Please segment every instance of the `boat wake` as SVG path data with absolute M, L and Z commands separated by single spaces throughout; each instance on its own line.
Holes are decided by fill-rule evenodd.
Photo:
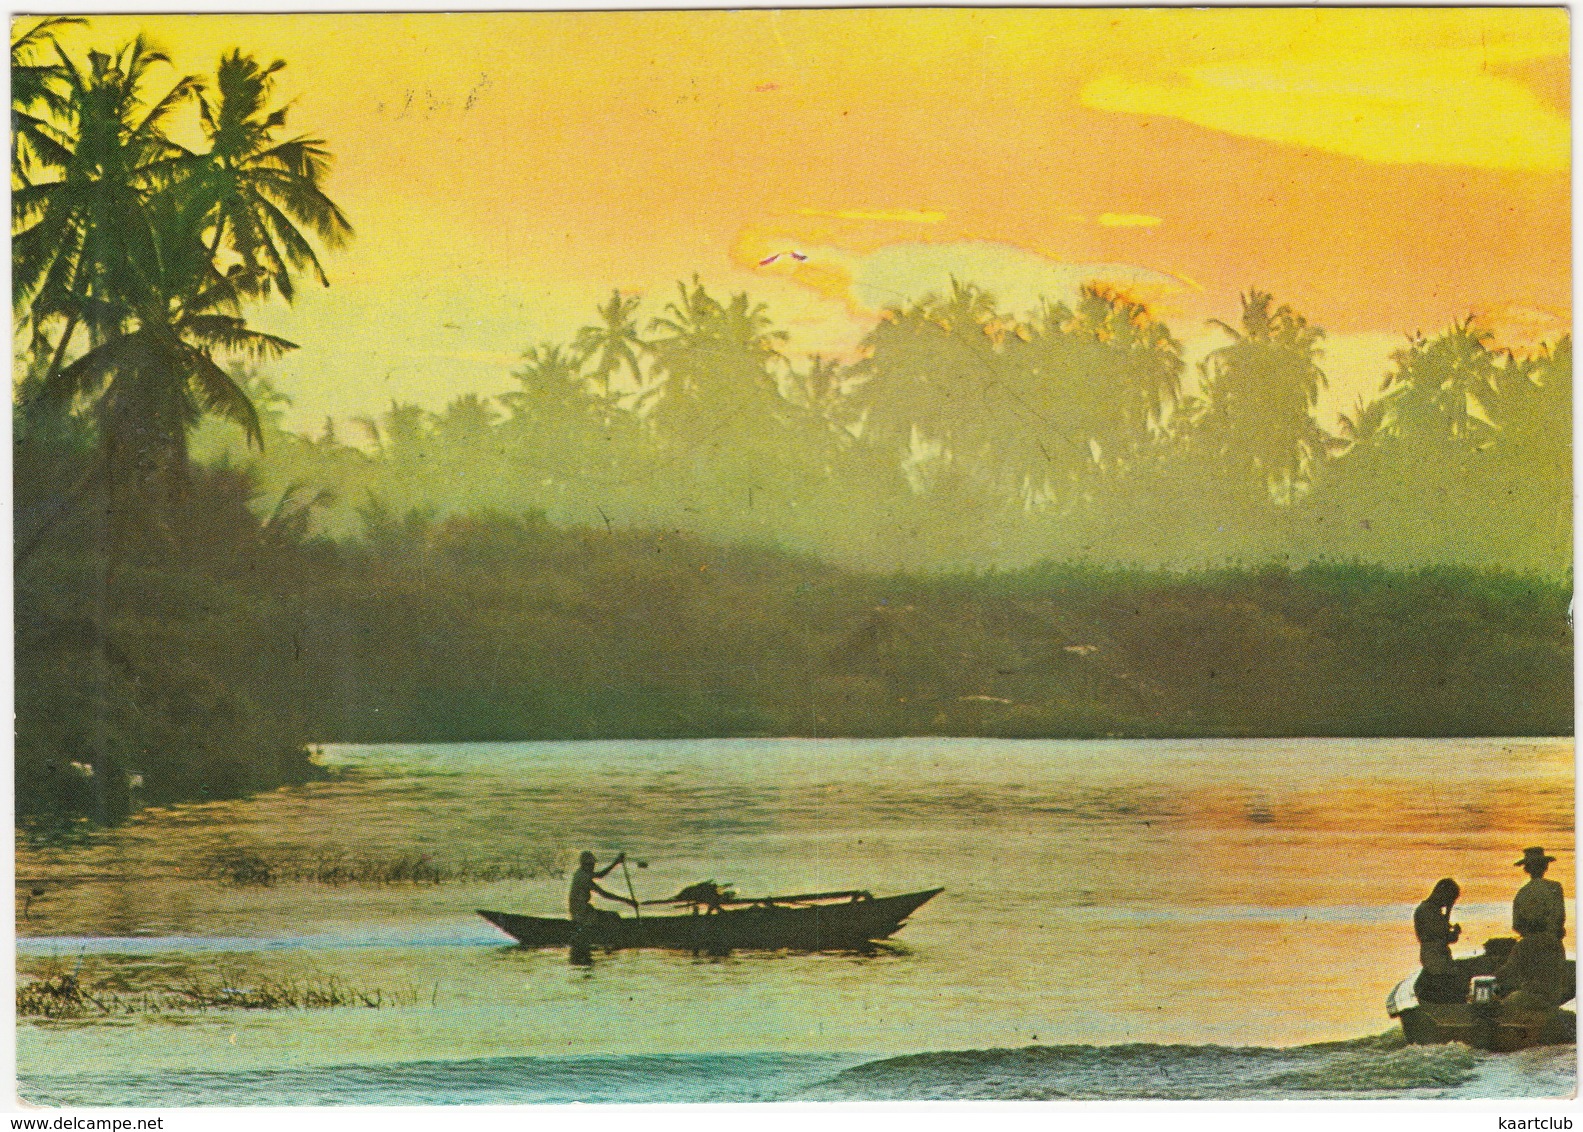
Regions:
M 1571 1095 L 1576 1085 L 1575 1047 L 1546 1047 L 1513 1054 L 1488 1054 L 1461 1045 L 1409 1046 L 1394 1032 L 1351 1041 L 1282 1048 L 1142 1044 L 1033 1046 L 1020 1049 L 940 1051 L 868 1060 L 836 1054 L 641 1055 L 545 1058 L 519 1057 L 356 1066 L 102 1075 L 27 1075 L 19 1085 L 24 1098 L 46 1105 L 134 1104 L 151 1106 L 250 1105 L 400 1105 L 785 1102 L 792 1101 L 1155 1099 L 1173 1100 L 1556 1097 Z
M 1351 1041 L 1282 1048 L 1133 1044 L 1108 1046 L 1070 1045 L 929 1053 L 882 1059 L 847 1068 L 809 1092 L 805 1099 L 970 1100 L 1140 1099 L 1201 1100 L 1428 1095 L 1459 1095 L 1477 1079 L 1481 1054 L 1464 1046 L 1407 1047 L 1397 1033 Z M 1570 1077 L 1557 1088 L 1570 1093 Z

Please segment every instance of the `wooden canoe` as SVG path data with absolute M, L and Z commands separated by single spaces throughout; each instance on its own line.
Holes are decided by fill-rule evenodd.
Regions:
M 569 919 L 536 917 L 481 909 L 478 914 L 526 947 L 666 948 L 715 953 L 736 950 L 852 950 L 893 935 L 912 913 L 943 890 L 937 888 L 898 896 L 874 897 L 862 893 L 836 902 L 778 903 L 791 898 L 770 898 L 716 911 L 699 910 L 690 914 L 602 918 L 577 930 Z

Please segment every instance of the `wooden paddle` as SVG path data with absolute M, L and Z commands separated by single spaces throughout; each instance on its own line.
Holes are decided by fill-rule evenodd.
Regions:
M 626 857 L 623 851 L 621 858 L 623 873 L 629 889 L 629 894 L 634 910 L 634 920 L 641 920 L 640 904 L 636 897 L 627 863 Z M 647 862 L 639 862 L 641 869 Z

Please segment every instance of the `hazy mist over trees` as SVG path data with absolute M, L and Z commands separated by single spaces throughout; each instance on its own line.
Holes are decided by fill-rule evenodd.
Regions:
M 304 438 L 269 424 L 283 400 L 264 380 L 251 385 L 269 436 L 255 467 L 267 501 L 294 484 L 334 492 L 315 521 L 335 537 L 362 538 L 393 516 L 412 523 L 481 509 L 511 515 L 538 513 L 557 525 L 672 530 L 813 554 L 850 566 L 882 570 L 1011 568 L 1043 560 L 1174 568 L 1353 558 L 1401 567 L 1440 563 L 1564 574 L 1570 570 L 1570 337 L 1523 355 L 1503 350 L 1472 320 L 1403 341 L 1372 400 L 1363 400 L 1327 431 L 1314 411 L 1325 377 L 1324 331 L 1268 293 L 1248 291 L 1236 318 L 1217 324 L 1226 341 L 1190 373 L 1179 334 L 1121 291 L 1094 282 L 1071 305 L 1047 300 L 1035 312 L 1011 312 L 971 281 L 884 312 L 853 361 L 792 357 L 765 306 L 746 294 L 715 294 L 695 278 L 656 300 L 614 293 L 570 341 L 531 344 L 514 374 L 521 388 L 492 399 L 464 392 L 438 413 L 399 403 Z M 207 458 L 249 462 L 238 433 L 212 424 L 199 436 Z

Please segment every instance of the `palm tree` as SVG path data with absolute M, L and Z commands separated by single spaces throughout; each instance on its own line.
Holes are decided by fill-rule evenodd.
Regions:
M 724 349 L 737 351 L 766 368 L 775 362 L 784 360 L 781 350 L 789 338 L 786 331 L 775 329 L 766 304 L 753 301 L 746 292 L 738 292 L 719 310 L 713 332 Z
M 210 148 L 190 189 L 207 206 L 202 220 L 210 226 L 210 255 L 220 252 L 224 240 L 260 295 L 276 290 L 289 302 L 294 296 L 293 273 L 308 270 L 325 286 L 329 282 L 312 244 L 303 233 L 306 228 L 327 247 L 339 248 L 354 234 L 346 217 L 321 188 L 331 160 L 322 140 L 304 137 L 278 141 L 277 132 L 285 127 L 289 107 L 268 108 L 275 76 L 285 65 L 281 59 L 263 67 L 253 58 L 234 50 L 220 57 L 215 79 L 216 98 L 205 92 L 199 95 L 200 116 Z
M 250 445 L 264 443 L 258 414 L 245 388 L 222 369 L 216 357 L 267 358 L 295 348 L 293 343 L 248 328 L 242 313 L 243 301 L 277 289 L 289 297 L 292 271 L 309 267 L 323 277 L 313 250 L 294 225 L 299 220 L 333 245 L 351 233 L 342 215 L 317 186 L 329 158 L 319 143 L 305 139 L 274 143 L 285 112 L 264 112 L 274 67 L 262 69 L 237 51 L 221 58 L 220 102 L 199 107 L 214 151 L 201 157 L 170 139 L 165 129 L 172 112 L 202 91 L 196 76 L 182 77 L 156 97 L 148 97 L 152 67 L 167 60 L 139 38 L 113 56 L 93 51 L 84 67 L 56 48 L 66 111 L 57 124 L 65 155 L 53 179 L 19 187 L 13 195 L 13 272 L 16 301 L 35 328 L 61 325 L 50 363 L 24 393 L 24 401 L 54 411 L 80 409 L 94 423 L 100 454 L 61 509 L 34 535 L 26 556 L 97 472 L 110 472 L 113 511 L 130 516 L 139 501 L 128 492 L 156 488 L 147 500 L 157 521 L 187 476 L 187 434 L 206 413 L 240 424 Z M 74 362 L 66 360 L 79 325 L 87 330 L 86 346 Z M 226 240 L 228 264 L 215 259 Z
M 580 364 L 575 356 L 556 343 L 542 343 L 528 349 L 523 355 L 524 366 L 512 375 L 522 384 L 522 389 L 499 395 L 498 400 L 510 410 L 513 422 L 528 422 L 539 416 L 556 417 L 562 416 L 581 400 L 578 396 L 583 381 Z
M 695 275 L 691 285 L 679 283 L 678 296 L 651 325 L 655 370 L 663 375 L 662 395 L 645 419 L 658 434 L 699 462 L 700 475 L 730 478 L 729 470 L 785 457 L 791 435 L 785 424 L 790 405 L 781 397 L 776 376 L 787 334 L 774 328 L 766 307 L 740 292 L 723 303 L 710 294 Z
M 846 398 L 846 375 L 840 361 L 815 354 L 808 358 L 808 369 L 802 373 L 792 372 L 791 377 L 791 389 L 797 403 L 814 414 L 827 420 L 835 421 L 838 409 Z
M 390 457 L 404 474 L 409 473 L 421 463 L 431 446 L 432 438 L 429 427 L 429 414 L 418 405 L 410 403 L 400 403 L 392 399 L 390 409 L 381 416 L 382 433 L 379 450 Z
M 694 275 L 691 288 L 686 283 L 678 282 L 678 298 L 666 305 L 664 314 L 651 320 L 649 329 L 652 336 L 648 346 L 655 356 L 657 370 L 664 375 L 664 400 L 675 403 L 696 393 L 700 356 L 714 345 L 715 327 L 723 308 Z
M 1164 323 L 1157 320 L 1147 305 L 1104 283 L 1088 283 L 1081 290 L 1078 304 L 1067 330 L 1106 345 L 1127 360 L 1122 387 L 1111 392 L 1123 403 L 1118 406 L 1127 426 L 1138 436 L 1159 425 L 1164 415 L 1176 405 L 1182 393 L 1183 347 Z
M 971 405 L 991 400 L 1002 378 L 997 363 L 998 331 L 1003 321 L 992 293 L 952 278 L 950 295 L 928 294 L 916 302 L 887 309 L 862 344 L 866 357 L 853 369 L 862 382 L 861 395 L 871 409 L 878 431 L 893 443 L 911 449 L 914 430 L 921 430 L 931 442 L 965 444 L 964 436 L 979 432 Z
M 1338 438 L 1345 442 L 1349 451 L 1366 448 L 1377 444 L 1388 435 L 1391 422 L 1391 398 L 1387 396 L 1366 399 L 1360 395 L 1349 413 L 1339 413 Z
M 541 343 L 524 351 L 522 367 L 512 374 L 522 384 L 520 389 L 501 394 L 497 399 L 511 412 L 511 423 L 524 433 L 531 432 L 541 443 L 565 449 L 560 455 L 569 456 L 569 449 L 588 442 L 601 425 L 609 426 L 615 417 L 612 400 L 597 395 L 590 388 L 581 366 L 581 355 L 555 343 Z
M 1106 284 L 1095 282 L 1082 286 L 1075 308 L 1046 301 L 1031 322 L 1006 337 L 1008 389 L 1042 424 L 1040 457 L 1051 466 L 1067 462 L 1071 455 L 1082 455 L 1090 470 L 1114 472 L 1136 457 L 1161 432 L 1167 413 L 1180 409 L 1183 347 L 1145 304 Z M 1064 450 L 1066 458 L 1054 460 L 1055 453 Z
M 499 416 L 485 399 L 475 392 L 460 395 L 448 403 L 443 412 L 433 417 L 434 434 L 441 443 L 464 449 L 488 440 Z
M 1570 443 L 1572 372 L 1572 339 L 1568 333 L 1554 343 L 1543 344 L 1530 358 L 1508 356 L 1497 377 L 1498 398 L 1488 407 L 1494 419 L 1492 423 L 1501 431 L 1503 444 L 1517 444 L 1531 452 L 1536 448 L 1549 452 L 1565 449 Z M 1559 466 L 1570 462 L 1560 461 Z
M 1351 411 L 1339 414 L 1336 441 L 1330 455 L 1323 480 L 1317 479 L 1322 490 L 1327 492 L 1330 506 L 1360 505 L 1377 512 L 1390 496 L 1389 484 L 1393 481 L 1398 491 L 1422 460 L 1402 440 L 1395 423 L 1395 394 L 1388 393 L 1370 400 L 1359 395 Z M 1359 520 L 1372 522 L 1371 516 L 1363 515 Z
M 788 337 L 784 331 L 774 329 L 765 304 L 753 302 L 747 293 L 737 293 L 725 304 L 711 296 L 695 275 L 691 288 L 680 283 L 678 300 L 667 305 L 665 314 L 652 321 L 650 329 L 663 332 L 649 344 L 667 378 L 666 401 L 708 398 L 717 393 L 747 393 L 754 389 L 775 391 L 769 367 L 782 359 L 781 349 Z
M 1406 431 L 1425 434 L 1438 431 L 1455 441 L 1478 444 L 1490 439 L 1491 418 L 1499 396 L 1498 375 L 1503 353 L 1492 348 L 1493 334 L 1468 317 L 1430 340 L 1419 333 L 1410 339 L 1408 346 L 1391 354 L 1397 368 L 1385 378 L 1384 389 L 1400 392 L 1398 415 Z
M 265 435 L 281 432 L 286 410 L 293 405 L 293 398 L 276 388 L 272 382 L 247 369 L 233 368 L 232 375 L 254 407 Z
M 69 113 L 69 100 L 63 88 L 67 77 L 59 60 L 53 33 L 62 27 L 81 24 L 81 18 L 53 16 L 41 19 L 12 39 L 10 59 L 12 135 L 11 162 L 13 185 L 24 187 L 32 183 L 30 172 L 59 170 L 71 154 L 57 124 Z M 47 47 L 53 49 L 54 58 L 47 62 L 36 61 L 34 53 Z
M 155 300 L 150 277 L 160 253 L 148 202 L 180 179 L 194 155 L 166 137 L 163 127 L 170 114 L 198 91 L 199 81 L 193 76 L 183 77 L 150 103 L 144 96 L 151 68 L 168 60 L 139 38 L 114 56 L 93 52 L 85 69 L 60 53 L 59 75 L 70 106 L 61 132 L 65 153 L 55 178 L 19 188 L 13 194 L 13 302 L 26 311 L 38 333 L 48 323 L 63 323 L 52 360 L 41 378 L 46 383 L 58 375 L 79 324 L 88 329 L 90 345 L 101 343 L 119 331 L 126 314 Z
M 524 365 L 514 373 L 522 388 L 500 395 L 497 399 L 511 411 L 510 423 L 523 450 L 523 466 L 534 469 L 541 485 L 587 473 L 591 467 L 609 463 L 616 458 L 618 436 L 625 440 L 626 426 L 632 424 L 630 414 L 615 412 L 613 403 L 592 391 L 583 373 L 579 355 L 553 343 L 541 343 L 523 353 Z
M 1320 457 L 1334 444 L 1312 416 L 1319 390 L 1327 383 L 1320 365 L 1322 330 L 1312 325 L 1288 305 L 1275 305 L 1272 295 L 1254 289 L 1243 296 L 1240 326 L 1210 320 L 1233 340 L 1210 354 L 1200 365 L 1204 406 L 1197 427 L 1210 440 L 1214 453 L 1240 473 L 1251 473 L 1283 502 L 1290 502 Z
M 323 488 L 307 496 L 308 486 L 300 481 L 293 481 L 285 486 L 268 516 L 260 522 L 257 537 L 260 543 L 285 548 L 297 546 L 308 537 L 315 509 L 326 509 L 337 503 L 337 496 L 333 489 Z
M 984 338 L 993 339 L 1002 319 L 994 295 L 976 284 L 963 282 L 952 276 L 950 293 L 942 297 L 930 296 L 924 303 L 931 317 L 947 332 L 957 335 L 976 348 L 982 348 Z
M 1526 357 L 1508 357 L 1498 376 L 1499 399 L 1491 407 L 1497 432 L 1493 447 L 1497 465 L 1487 477 L 1507 489 L 1501 497 L 1504 509 L 1515 506 L 1515 516 L 1527 516 L 1533 531 L 1563 547 L 1570 545 L 1572 526 L 1572 343 L 1570 334 Z
M 249 443 L 263 445 L 262 429 L 256 409 L 243 387 L 214 360 L 217 354 L 252 360 L 278 357 L 296 346 L 292 342 L 248 328 L 241 312 L 243 294 L 234 275 L 220 275 L 197 236 L 197 228 L 180 202 L 169 195 L 156 198 L 146 209 L 154 240 L 153 257 L 138 266 L 143 292 L 135 306 L 121 312 L 116 331 L 43 381 L 38 395 L 48 403 L 91 404 L 107 467 L 141 485 L 157 478 L 168 495 L 183 482 L 187 466 L 186 436 L 204 414 L 216 415 L 240 425 Z
M 623 296 L 619 290 L 613 290 L 609 300 L 596 308 L 601 320 L 599 324 L 582 327 L 574 338 L 573 349 L 578 356 L 585 359 L 595 358 L 593 374 L 603 382 L 603 395 L 608 402 L 611 397 L 611 379 L 623 365 L 628 369 L 635 384 L 640 387 L 644 383 L 638 354 L 647 348 L 640 336 L 636 316 L 641 300 L 636 296 Z
M 678 299 L 666 305 L 665 314 L 651 321 L 650 331 L 662 331 L 661 336 L 652 340 L 648 345 L 662 360 L 683 350 L 703 348 L 708 345 L 713 326 L 722 309 L 718 301 L 713 298 L 695 274 L 691 288 L 684 282 L 678 282 Z

